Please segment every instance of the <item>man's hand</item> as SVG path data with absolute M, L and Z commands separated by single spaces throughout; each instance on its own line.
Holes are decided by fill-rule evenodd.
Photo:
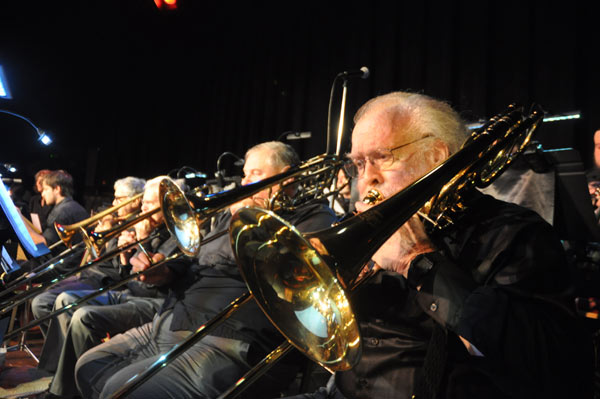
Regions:
M 107 215 L 102 218 L 98 223 L 94 229 L 95 232 L 101 232 L 106 231 L 110 229 L 116 224 L 116 220 L 113 215 Z
M 372 258 L 382 269 L 394 271 L 408 277 L 408 271 L 411 261 L 418 255 L 422 253 L 432 252 L 436 249 L 426 233 L 425 227 L 417 215 L 414 215 L 391 236 L 377 251 Z M 358 212 L 365 212 L 370 206 L 361 202 L 356 202 L 356 208 Z
M 122 248 L 137 241 L 136 234 L 137 233 L 127 230 L 121 233 L 118 238 L 117 245 L 118 248 Z M 121 252 L 119 256 L 120 262 L 122 265 L 126 265 L 129 263 L 129 259 L 133 253 L 133 249 L 129 249 L 131 250 Z
M 134 225 L 134 227 L 138 241 L 147 238 L 154 229 L 154 227 L 151 221 L 151 218 L 147 218 Z
M 156 268 L 156 269 L 144 274 L 140 275 L 138 279 L 145 283 L 160 286 L 168 283 L 174 278 L 171 271 L 166 264 Z M 132 272 L 135 273 L 143 271 L 147 269 L 156 263 L 165 259 L 164 255 L 160 253 L 150 254 L 151 260 L 143 253 L 139 253 L 130 259 L 130 263 L 132 266 Z
M 268 209 L 269 203 L 269 199 L 261 195 L 254 195 L 256 196 L 249 197 L 230 206 L 230 210 L 233 215 L 237 210 L 238 210 L 244 207 L 248 206 L 261 208 Z

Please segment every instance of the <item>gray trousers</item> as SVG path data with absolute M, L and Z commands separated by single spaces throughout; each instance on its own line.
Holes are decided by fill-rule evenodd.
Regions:
M 74 313 L 66 312 L 58 316 L 50 323 L 47 338 L 40 359 L 40 366 L 48 371 L 55 372 L 50 388 L 51 393 L 63 396 L 72 396 L 78 394 L 74 380 L 74 371 L 77 360 L 85 351 L 101 343 L 104 338 L 120 333 L 134 327 L 142 325 L 150 321 L 165 300 L 161 298 L 146 298 L 130 296 L 123 292 L 116 292 L 110 291 L 105 294 L 94 299 L 91 305 L 86 305 L 76 309 Z M 66 291 L 58 296 L 55 303 L 55 308 L 61 308 L 90 293 L 92 291 Z
M 33 298 L 31 306 L 33 315 L 36 320 L 47 315 L 53 311 L 56 298 L 63 292 L 69 290 L 92 290 L 98 288 L 98 283 L 92 280 L 82 279 L 76 276 L 72 276 L 55 285 L 46 291 L 39 294 Z M 48 334 L 49 320 L 39 325 L 45 338 Z
M 76 365 L 75 376 L 80 393 L 85 398 L 106 398 L 118 390 L 132 377 L 142 372 L 176 344 L 184 340 L 191 332 L 187 331 L 170 331 L 171 311 L 155 316 L 152 322 L 113 337 L 107 342 L 93 348 L 81 356 Z M 249 368 L 247 361 L 248 344 L 241 341 L 208 335 L 162 369 L 142 385 L 128 395 L 128 399 L 203 398 L 214 398 L 238 380 Z
M 62 348 L 73 313 L 77 308 L 73 310 L 68 310 L 52 318 L 47 324 L 44 345 L 40 357 L 39 368 L 52 373 L 56 371 L 58 357 Z M 75 289 L 62 292 L 56 295 L 51 312 L 60 309 L 74 302 L 78 299 L 94 291 L 83 289 Z M 125 301 L 123 293 L 119 291 L 109 291 L 109 292 L 90 300 L 81 306 L 96 305 L 100 306 L 117 304 Z M 44 299 L 49 299 L 49 294 L 46 298 Z M 41 307 L 38 307 L 38 312 Z

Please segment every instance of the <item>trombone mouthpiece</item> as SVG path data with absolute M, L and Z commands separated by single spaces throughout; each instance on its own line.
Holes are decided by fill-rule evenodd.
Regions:
M 375 189 L 371 189 L 363 199 L 362 202 L 366 204 L 373 205 L 383 201 L 384 197 L 379 191 Z

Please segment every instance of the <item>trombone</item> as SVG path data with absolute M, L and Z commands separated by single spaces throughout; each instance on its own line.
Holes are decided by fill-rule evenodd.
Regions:
M 283 183 L 290 179 L 294 179 L 292 183 L 286 183 L 299 185 L 299 194 L 292 199 L 285 196 L 283 188 L 270 198 L 270 208 L 284 204 L 285 209 L 292 209 L 302 203 L 319 197 L 324 188 L 328 188 L 344 162 L 337 156 L 324 154 L 315 157 L 299 165 L 279 174 L 260 181 L 229 190 L 207 195 L 195 192 L 187 196 L 171 179 L 166 178 L 161 181 L 159 187 L 159 196 L 166 226 L 172 236 L 176 238 L 179 247 L 187 256 L 195 256 L 200 252 L 201 238 L 200 227 L 208 220 L 218 212 L 243 199 L 251 196 L 261 191 Z
M 357 279 L 364 266 L 381 245 L 402 225 L 417 212 L 433 223 L 433 228 L 443 228 L 457 218 L 465 207 L 461 198 L 468 189 L 488 186 L 523 151 L 543 117 L 543 111 L 535 105 L 529 115 L 524 115 L 522 108 L 511 105 L 506 111 L 491 119 L 489 123 L 474 133 L 461 150 L 430 172 L 400 192 L 365 211 L 325 230 L 304 235 L 270 211 L 257 208 L 243 208 L 233 216 L 230 229 L 230 237 L 239 268 L 250 291 L 234 301 L 218 315 L 162 356 L 142 373 L 133 378 L 110 398 L 122 398 L 165 366 L 179 354 L 202 338 L 215 326 L 253 297 L 269 319 L 287 340 L 260 362 L 219 398 L 235 397 L 263 374 L 294 346 L 312 360 L 330 370 L 346 370 L 357 364 L 361 354 L 361 341 L 356 320 L 351 310 L 346 292 L 355 288 L 366 279 Z
M 133 196 L 127 200 L 94 215 L 80 222 L 64 226 L 55 222 L 54 225 L 60 240 L 50 246 L 49 249 L 55 248 L 61 244 L 63 244 L 68 248 L 56 256 L 38 266 L 28 274 L 23 274 L 3 287 L 3 289 L 0 293 L 0 298 L 11 292 L 18 286 L 30 282 L 33 277 L 43 275 L 60 263 L 63 263 L 73 257 L 80 255 L 83 245 L 90 245 L 82 242 L 73 245 L 73 240 L 78 231 L 85 237 L 88 235 L 87 230 L 91 225 L 106 216 L 115 212 L 119 209 L 142 197 L 144 193 L 140 193 Z M 98 251 L 98 244 L 93 248 Z
M 177 252 L 158 262 L 154 263 L 146 269 L 129 275 L 118 281 L 101 288 L 59 309 L 54 310 L 48 314 L 32 321 L 26 325 L 12 331 L 4 336 L 3 341 L 8 340 L 16 336 L 21 332 L 27 330 L 67 311 L 76 309 L 90 300 L 107 292 L 118 288 L 130 281 L 137 278 L 142 275 L 150 272 L 167 263 L 180 258 L 184 255 L 182 252 Z M 116 249 L 102 256 L 102 260 L 96 260 L 85 265 L 86 268 L 92 266 L 97 262 L 106 260 L 115 257 L 123 251 L 130 249 L 154 238 L 158 236 L 157 233 L 146 238 L 130 244 L 122 248 Z M 203 240 L 201 244 L 205 244 L 219 238 L 229 232 L 225 230 Z M 3 309 L 0 316 L 6 312 Z
M 60 239 L 57 243 L 53 244 L 53 246 L 62 243 L 69 248 L 72 246 L 72 241 L 76 233 L 81 233 L 83 237 L 87 236 L 87 229 L 92 225 L 106 216 L 115 212 L 119 209 L 143 197 L 143 193 L 139 193 L 118 204 L 96 214 L 80 222 L 64 226 L 56 222 L 54 224 L 55 229 Z M 131 215 L 127 215 L 125 220 Z
M 89 248 L 94 248 L 94 251 L 99 251 L 99 248 L 103 246 L 110 240 L 141 221 L 146 219 L 159 212 L 161 208 L 157 208 L 140 214 L 136 217 L 120 225 L 118 225 L 109 230 L 97 233 L 93 232 L 84 236 L 84 243 Z M 99 261 L 92 261 L 54 279 L 47 284 L 42 283 L 39 287 L 26 291 L 13 297 L 8 301 L 0 304 L 3 308 L 0 314 L 13 307 L 21 303 L 21 301 L 32 297 L 71 276 L 99 263 Z M 19 284 L 27 284 L 33 281 L 34 279 L 44 275 L 53 270 L 59 265 L 64 263 L 64 257 L 50 264 L 42 270 L 31 273 L 23 280 L 19 281 Z M 6 292 L 11 290 L 14 285 L 12 285 L 0 293 L 1 298 Z M 96 260 L 98 260 L 97 252 L 93 252 Z
M 4 314 L 9 310 L 23 303 L 29 299 L 37 295 L 67 278 L 72 276 L 113 257 L 130 248 L 130 245 L 124 248 L 119 248 L 111 252 L 105 256 L 99 257 L 79 267 L 59 276 L 51 281 L 41 283 L 36 287 L 16 295 L 1 304 L 0 316 Z M 103 246 L 106 241 L 126 230 L 132 226 L 160 211 L 160 207 L 144 213 L 143 213 L 136 218 L 105 232 L 106 234 L 99 235 L 98 242 L 92 234 L 90 238 L 91 245 L 96 245 L 99 241 Z M 32 280 L 54 269 L 61 261 L 49 265 L 46 269 L 27 278 L 24 283 Z M 137 245 L 146 240 L 141 240 L 131 245 Z

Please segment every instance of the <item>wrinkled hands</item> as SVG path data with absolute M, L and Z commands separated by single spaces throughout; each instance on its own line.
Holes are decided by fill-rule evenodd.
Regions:
M 165 263 L 165 265 L 160 266 L 149 272 L 143 274 L 138 277 L 138 280 L 150 284 L 160 286 L 169 283 L 172 278 L 172 273 Z M 131 258 L 129 262 L 132 266 L 132 273 L 136 273 L 141 272 L 149 268 L 156 263 L 165 259 L 164 255 L 160 253 L 147 253 L 151 258 L 150 260 L 144 253 L 140 252 Z
M 435 247 L 427 235 L 425 227 L 417 215 L 414 215 L 391 236 L 377 251 L 372 258 L 380 268 L 387 270 L 391 270 L 401 274 L 407 278 L 411 261 L 419 254 L 435 251 Z M 357 212 L 364 212 L 371 206 L 357 201 L 356 206 Z
M 117 244 L 118 248 L 122 248 L 132 243 L 136 242 L 136 233 L 128 230 L 124 230 L 118 237 Z M 121 252 L 119 256 L 120 262 L 123 265 L 127 265 L 130 258 L 132 254 L 134 249 L 132 248 L 127 251 Z

